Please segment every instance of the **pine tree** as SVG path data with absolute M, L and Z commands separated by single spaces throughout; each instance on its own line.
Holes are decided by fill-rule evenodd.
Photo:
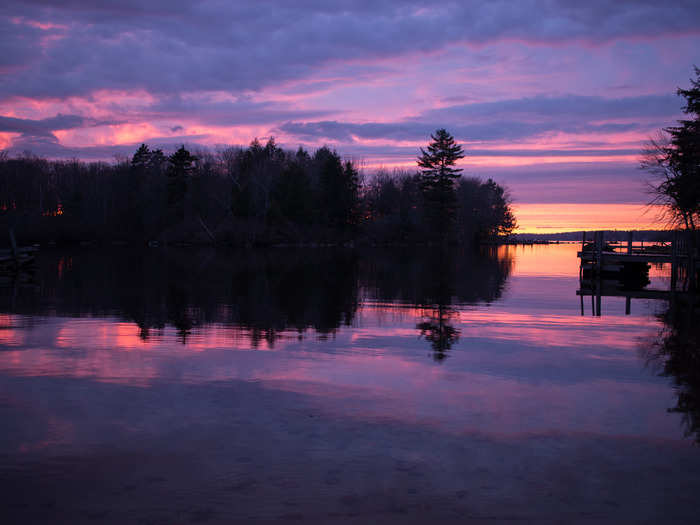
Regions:
M 177 151 L 168 158 L 169 164 L 167 175 L 168 175 L 168 204 L 174 209 L 177 218 L 184 219 L 185 205 L 185 196 L 187 192 L 187 180 L 189 176 L 194 170 L 194 163 L 197 159 L 182 145 Z
M 132 168 L 140 172 L 144 172 L 148 164 L 151 156 L 151 152 L 146 144 L 142 144 L 135 153 L 132 158 L 131 164 Z
M 161 175 L 165 165 L 167 161 L 167 159 L 161 149 L 156 149 L 151 151 L 147 166 L 150 174 L 155 175 Z
M 691 88 L 686 90 L 678 88 L 677 94 L 685 98 L 686 102 L 683 112 L 691 118 L 678 121 L 678 126 L 666 128 L 660 139 L 650 141 L 645 150 L 641 165 L 645 169 L 658 177 L 658 182 L 652 184 L 653 204 L 660 204 L 664 206 L 670 223 L 675 226 L 681 225 L 688 229 L 694 230 L 699 227 L 700 215 L 700 69 L 695 68 L 696 79 L 691 81 Z
M 691 118 L 678 121 L 679 126 L 667 128 L 666 132 L 671 136 L 670 142 L 671 146 L 668 150 L 668 159 L 675 172 L 679 174 L 676 183 L 679 194 L 679 201 L 687 210 L 689 226 L 694 229 L 700 226 L 697 222 L 700 215 L 700 69 L 695 68 L 696 80 L 691 80 L 692 88 L 687 90 L 678 89 L 677 94 L 685 98 L 686 102 L 683 112 Z
M 456 209 L 456 197 L 455 182 L 460 176 L 461 169 L 454 167 L 457 161 L 464 157 L 462 147 L 456 143 L 454 137 L 444 129 L 438 129 L 431 137 L 432 141 L 427 147 L 427 151 L 421 148 L 421 155 L 417 160 L 418 165 L 421 169 L 420 181 L 427 214 L 435 233 L 441 237 L 443 241 L 447 240 L 454 220 Z

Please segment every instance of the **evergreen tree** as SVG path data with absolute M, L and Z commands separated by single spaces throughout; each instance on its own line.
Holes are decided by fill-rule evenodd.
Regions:
M 164 167 L 167 161 L 167 159 L 161 149 L 156 149 L 151 151 L 149 157 L 147 165 L 148 171 L 153 175 L 161 175 Z
M 685 98 L 686 102 L 683 112 L 692 118 L 680 120 L 678 126 L 665 129 L 671 136 L 671 146 L 668 151 L 669 164 L 671 164 L 678 175 L 677 180 L 679 191 L 680 202 L 687 211 L 689 224 L 693 230 L 698 227 L 697 220 L 700 213 L 700 69 L 695 68 L 696 79 L 691 81 L 692 89 L 685 90 L 678 88 L 677 94 Z
M 307 174 L 300 163 L 296 161 L 291 161 L 282 172 L 273 190 L 273 198 L 275 206 L 284 221 L 290 221 L 298 225 L 310 223 L 312 209 L 310 181 Z
M 185 206 L 185 198 L 187 191 L 187 180 L 195 168 L 194 164 L 197 159 L 182 145 L 177 151 L 168 158 L 169 165 L 167 173 L 168 177 L 168 203 L 175 212 L 176 216 L 181 219 L 184 218 Z
M 438 129 L 431 137 L 432 141 L 427 147 L 427 151 L 421 148 L 421 155 L 416 162 L 421 169 L 420 182 L 425 202 L 426 212 L 436 234 L 446 241 L 449 235 L 456 211 L 456 203 L 455 182 L 460 176 L 461 169 L 455 168 L 456 161 L 464 157 L 462 147 L 456 143 L 454 137 L 444 129 Z
M 348 211 L 348 205 L 352 206 L 353 197 L 347 193 L 353 193 L 353 187 L 351 174 L 344 167 L 341 159 L 337 152 L 324 146 L 315 152 L 313 160 L 318 170 L 318 203 L 319 219 L 322 224 L 335 228 L 343 228 L 347 225 Z
M 340 205 L 338 212 L 339 221 L 343 228 L 354 228 L 358 223 L 360 176 L 359 172 L 351 161 L 346 161 L 343 167 L 342 190 L 342 195 L 339 203 Z
M 484 202 L 488 212 L 488 220 L 485 235 L 491 237 L 502 235 L 509 235 L 517 226 L 515 217 L 510 207 L 510 201 L 505 189 L 489 178 L 483 186 L 485 195 Z
M 658 177 L 658 181 L 651 186 L 654 197 L 652 203 L 664 205 L 670 222 L 675 226 L 681 225 L 688 229 L 694 230 L 698 228 L 700 217 L 700 69 L 695 68 L 696 79 L 691 81 L 691 88 L 686 90 L 678 88 L 677 94 L 685 98 L 686 102 L 683 112 L 691 118 L 678 121 L 678 126 L 666 128 L 660 139 L 650 141 L 644 152 L 642 167 Z
M 146 144 L 142 143 L 133 156 L 131 161 L 126 192 L 126 208 L 123 219 L 125 231 L 141 232 L 144 228 L 144 222 L 143 218 L 144 207 L 143 203 L 144 197 L 145 177 L 147 173 L 151 152 Z
M 140 172 L 144 172 L 150 162 L 151 152 L 146 144 L 142 144 L 135 153 L 132 158 L 131 164 L 132 168 Z

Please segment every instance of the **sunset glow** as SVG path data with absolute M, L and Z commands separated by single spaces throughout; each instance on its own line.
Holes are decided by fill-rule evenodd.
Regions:
M 167 20 L 157 5 L 130 7 L 130 2 L 99 7 L 9 2 L 0 23 L 6 60 L 0 67 L 0 147 L 15 155 L 27 151 L 47 157 L 110 161 L 130 156 L 142 141 L 171 152 L 179 144 L 214 150 L 224 144 L 247 144 L 255 137 L 274 137 L 283 147 L 314 149 L 326 144 L 360 163 L 367 175 L 379 168 L 415 169 L 415 156 L 437 127 L 446 127 L 465 148 L 464 175 L 491 178 L 510 187 L 523 233 L 592 228 L 657 228 L 655 220 L 637 210 L 645 204 L 644 177 L 637 168 L 641 148 L 659 129 L 673 125 L 683 105 L 673 93 L 686 82 L 700 59 L 700 24 L 697 10 L 685 3 L 672 9 L 649 3 L 638 18 L 627 13 L 629 6 L 603 3 L 579 9 L 555 3 L 532 7 L 527 1 L 516 5 L 457 4 L 445 9 L 428 9 L 420 2 L 383 2 L 379 5 L 345 2 L 338 12 L 317 6 L 294 7 L 284 2 L 268 2 L 264 17 L 256 6 L 207 3 L 169 5 Z
M 665 224 L 659 217 L 660 211 L 654 207 L 638 204 L 623 203 L 618 204 L 582 203 L 515 203 L 514 208 L 519 224 L 518 233 L 550 233 L 558 231 L 591 231 L 609 229 L 627 230 L 664 229 Z

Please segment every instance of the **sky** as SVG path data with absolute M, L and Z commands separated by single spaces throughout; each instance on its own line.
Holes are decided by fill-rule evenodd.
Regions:
M 648 139 L 681 117 L 682 99 L 675 94 L 677 87 L 689 87 L 694 65 L 700 65 L 700 3 L 696 1 L 538 1 L 438 2 L 363 0 L 231 1 L 125 0 L 100 2 L 5 0 L 0 7 L 0 147 L 15 155 L 27 151 L 48 157 L 105 160 L 131 155 L 141 142 L 170 149 L 181 144 L 212 149 L 272 136 L 285 148 L 328 146 L 361 164 L 368 175 L 378 168 L 415 168 L 415 158 L 436 128 L 446 127 L 464 147 L 466 156 L 461 163 L 465 175 L 492 178 L 509 188 L 522 233 L 602 228 L 642 228 L 655 226 L 657 214 L 646 206 L 649 175 L 638 169 L 640 152 Z

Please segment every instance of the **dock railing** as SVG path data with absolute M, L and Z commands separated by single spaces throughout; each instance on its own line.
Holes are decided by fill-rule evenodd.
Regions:
M 583 296 L 591 295 L 593 315 L 600 315 L 601 297 L 606 296 L 626 297 L 626 313 L 630 313 L 630 299 L 635 298 L 662 299 L 672 297 L 674 293 L 697 292 L 699 264 L 698 249 L 699 245 L 698 232 L 677 230 L 669 233 L 665 240 L 653 241 L 641 239 L 635 242 L 635 232 L 610 232 L 606 241 L 606 231 L 583 232 L 581 246 L 578 256 L 580 260 L 580 288 L 576 294 L 581 296 L 581 305 L 583 314 Z M 670 290 L 647 290 L 643 283 L 639 286 L 622 285 L 620 277 L 632 273 L 637 275 L 646 274 L 650 264 L 670 264 Z M 645 276 L 645 283 L 649 282 Z

